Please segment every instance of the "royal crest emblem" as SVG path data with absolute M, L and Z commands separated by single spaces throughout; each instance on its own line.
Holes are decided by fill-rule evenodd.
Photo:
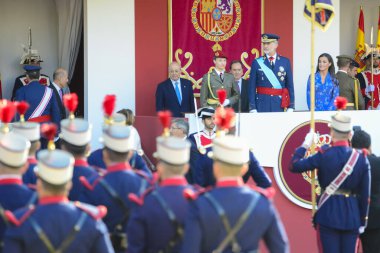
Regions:
M 241 22 L 241 10 L 240 5 L 238 0 L 194 0 L 191 12 L 192 22 L 195 29 L 197 33 L 205 39 L 211 41 L 218 42 L 223 41 L 228 39 L 235 34 L 238 29 Z
M 274 174 L 277 183 L 280 189 L 289 200 L 298 205 L 305 208 L 311 209 L 311 172 L 305 172 L 301 174 L 297 174 L 290 172 L 288 168 L 291 161 L 291 158 L 294 151 L 301 143 L 310 128 L 310 122 L 308 121 L 297 126 L 291 131 L 285 139 L 281 147 L 279 155 L 278 168 L 275 168 Z M 316 132 L 318 133 L 318 141 L 316 145 L 316 151 L 318 151 L 322 145 L 330 144 L 332 138 L 328 135 L 330 131 L 328 126 L 328 122 L 323 120 L 316 120 L 315 125 Z M 317 196 L 321 194 L 321 190 L 317 179 L 315 188 Z M 311 155 L 310 150 L 307 150 L 306 157 Z

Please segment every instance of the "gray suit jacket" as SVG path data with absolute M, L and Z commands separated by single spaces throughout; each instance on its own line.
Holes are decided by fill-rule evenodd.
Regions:
M 356 110 L 355 99 L 355 80 L 346 73 L 342 72 L 343 71 L 338 71 L 336 75 L 337 78 L 339 82 L 339 96 L 341 96 L 346 98 L 348 103 L 347 108 L 347 110 Z M 361 93 L 359 81 L 357 81 L 357 86 L 356 90 L 358 98 L 358 109 L 363 111 L 364 107 L 364 99 Z M 354 104 L 355 105 L 350 105 L 350 104 Z

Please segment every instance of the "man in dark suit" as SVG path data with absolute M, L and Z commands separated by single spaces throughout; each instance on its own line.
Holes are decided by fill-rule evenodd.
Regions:
M 371 193 L 369 210 L 368 219 L 368 224 L 363 234 L 360 235 L 363 247 L 363 253 L 374 253 L 379 252 L 380 244 L 379 237 L 380 239 L 380 158 L 372 153 L 371 148 L 371 138 L 369 134 L 362 130 L 354 130 L 354 134 L 352 138 L 352 147 L 359 149 L 368 149 L 368 158 L 371 168 Z
M 170 78 L 159 84 L 156 90 L 156 111 L 169 110 L 172 112 L 172 117 L 184 117 L 184 113 L 190 113 L 195 111 L 194 106 L 194 97 L 193 92 L 192 85 L 190 81 L 182 78 L 180 78 L 181 70 L 181 65 L 177 62 L 172 62 L 169 66 L 169 77 Z
M 238 88 L 239 94 L 240 96 L 238 102 L 233 105 L 233 109 L 237 112 L 249 112 L 248 88 L 248 85 L 249 81 L 242 78 L 244 73 L 243 72 L 243 65 L 241 61 L 237 60 L 233 61 L 232 61 L 230 66 L 230 70 L 233 75 Z
M 65 108 L 63 102 L 63 96 L 67 93 L 69 93 L 68 84 L 68 74 L 66 70 L 62 68 L 57 68 L 59 69 L 56 69 L 53 75 L 53 81 L 49 86 L 53 91 L 54 92 L 58 107 L 59 107 L 60 115 L 60 120 L 64 119 L 68 116 Z

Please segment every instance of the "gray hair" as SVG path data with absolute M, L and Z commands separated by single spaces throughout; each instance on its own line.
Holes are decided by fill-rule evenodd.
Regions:
M 176 124 L 178 128 L 182 129 L 184 134 L 187 136 L 188 136 L 189 132 L 189 123 L 185 120 L 181 118 L 177 118 L 177 119 L 172 120 L 172 124 Z

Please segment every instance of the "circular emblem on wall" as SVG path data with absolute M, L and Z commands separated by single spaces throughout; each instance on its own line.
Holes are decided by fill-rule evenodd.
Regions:
M 241 8 L 238 0 L 194 0 L 193 5 L 191 11 L 191 16 L 193 25 L 197 33 L 207 40 L 218 42 L 223 41 L 228 39 L 236 33 L 238 29 L 241 22 Z
M 293 173 L 289 171 L 289 166 L 291 162 L 292 155 L 297 147 L 301 145 L 310 128 L 310 120 L 295 127 L 286 137 L 281 146 L 278 159 L 278 168 L 274 168 L 274 174 L 276 182 L 282 192 L 289 200 L 298 205 L 305 208 L 311 209 L 311 173 L 309 172 L 300 174 L 298 173 Z M 330 130 L 328 126 L 329 121 L 319 120 L 315 120 L 315 130 L 318 135 L 318 142 L 316 146 L 316 152 L 322 146 L 331 142 L 331 137 L 329 136 Z M 318 196 L 320 193 L 320 188 L 317 182 L 316 192 Z M 310 155 L 310 150 L 307 151 L 306 157 Z

